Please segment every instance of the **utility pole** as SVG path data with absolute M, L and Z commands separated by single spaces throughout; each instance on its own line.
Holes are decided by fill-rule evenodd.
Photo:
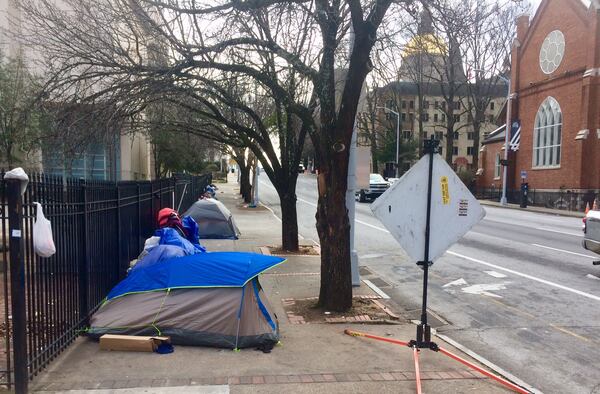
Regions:
M 360 278 L 357 252 L 355 248 L 355 211 L 356 199 L 355 195 L 356 183 L 356 152 L 357 141 L 356 118 L 355 116 L 351 143 L 349 149 L 348 176 L 347 179 L 346 204 L 350 226 L 350 248 L 351 270 L 352 285 L 356 287 L 360 286 Z M 349 48 L 348 56 L 351 57 L 354 44 L 355 36 L 353 27 L 351 23 L 350 27 Z

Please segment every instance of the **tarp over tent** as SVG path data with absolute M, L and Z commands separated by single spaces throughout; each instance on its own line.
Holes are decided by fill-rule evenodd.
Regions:
M 230 348 L 259 347 L 270 347 L 279 341 L 278 322 L 260 286 L 257 275 L 286 260 L 279 257 L 237 252 L 210 252 L 162 260 L 142 261 L 131 269 L 129 276 L 112 289 L 105 302 L 93 316 L 88 334 L 95 338 L 107 333 L 130 335 L 169 335 L 173 344 L 223 347 Z
M 199 234 L 201 239 L 238 239 L 240 232 L 235 223 L 231 212 L 226 208 L 224 204 L 217 200 L 211 198 L 199 200 L 194 203 L 184 214 L 184 216 L 190 216 L 198 223 L 199 229 Z

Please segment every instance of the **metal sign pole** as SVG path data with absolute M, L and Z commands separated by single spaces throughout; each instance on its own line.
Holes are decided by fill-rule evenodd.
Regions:
M 427 301 L 428 279 L 428 269 L 431 264 L 429 251 L 430 237 L 431 208 L 432 200 L 432 184 L 434 155 L 438 150 L 439 142 L 432 134 L 431 139 L 424 141 L 424 150 L 425 154 L 429 155 L 428 180 L 426 220 L 425 229 L 424 257 L 423 260 L 416 263 L 422 266 L 424 272 L 423 281 L 422 306 L 421 322 L 417 327 L 417 332 L 416 339 L 413 344 L 415 347 L 420 348 L 424 347 L 433 349 L 438 347 L 436 344 L 431 342 L 431 330 L 427 320 Z

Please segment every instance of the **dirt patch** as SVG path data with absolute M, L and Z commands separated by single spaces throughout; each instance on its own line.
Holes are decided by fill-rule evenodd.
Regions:
M 280 246 L 270 246 L 268 247 L 270 254 L 277 255 L 312 255 L 316 256 L 320 255 L 320 249 L 318 246 L 308 245 L 300 245 L 298 251 L 289 251 L 285 250 Z
M 343 312 L 335 312 L 329 311 L 317 306 L 317 298 L 299 299 L 288 299 L 284 300 L 284 307 L 290 320 L 293 324 L 316 323 L 333 323 L 378 322 L 386 322 L 399 321 L 398 316 L 392 316 L 381 308 L 381 304 L 372 299 L 355 297 L 353 300 L 352 307 L 349 311 Z

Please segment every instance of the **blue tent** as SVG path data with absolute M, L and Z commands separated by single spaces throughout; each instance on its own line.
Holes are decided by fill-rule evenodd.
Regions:
M 128 276 L 110 291 L 105 302 L 92 318 L 89 334 L 97 338 L 105 333 L 133 335 L 169 335 L 173 344 L 199 345 L 236 348 L 249 347 L 271 347 L 280 340 L 277 319 L 269 305 L 258 280 L 259 274 L 285 261 L 281 257 L 239 252 L 207 252 L 162 260 L 160 256 L 172 256 L 171 251 L 159 248 L 152 252 L 133 267 Z

